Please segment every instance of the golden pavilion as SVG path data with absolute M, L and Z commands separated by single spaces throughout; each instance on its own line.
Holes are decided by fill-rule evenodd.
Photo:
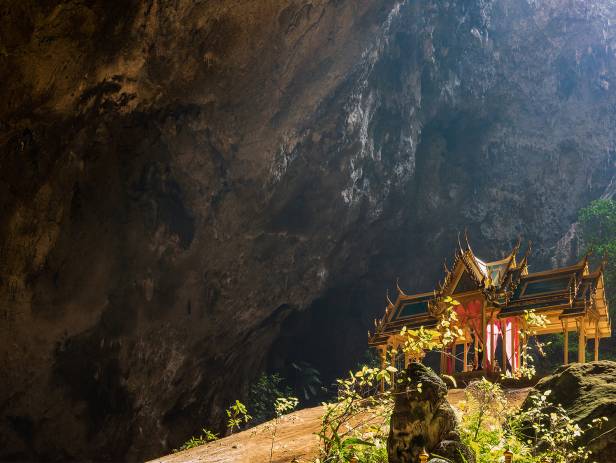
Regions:
M 586 361 L 586 345 L 589 338 L 594 339 L 594 359 L 598 360 L 600 339 L 612 335 L 604 284 L 604 262 L 591 272 L 587 255 L 575 265 L 533 273 L 529 273 L 528 260 L 530 248 L 518 263 L 517 255 L 520 247 L 519 242 L 505 258 L 490 262 L 483 261 L 475 255 L 466 238 L 465 248 L 459 243 L 451 270 L 445 264 L 443 280 L 433 292 L 409 295 L 398 287 L 395 303 L 388 298 L 384 318 L 376 321 L 374 334 L 368 333 L 369 345 L 379 349 L 383 358 L 387 348 L 398 348 L 403 341 L 400 331 L 405 326 L 410 329 L 435 327 L 447 305 L 444 300 L 448 295 L 461 304 L 454 306 L 463 335 L 454 342 L 449 351 L 441 353 L 441 373 L 452 374 L 474 370 L 490 373 L 505 371 L 515 374 L 522 362 L 521 353 L 524 349 L 524 339 L 519 332 L 526 322 L 525 313 L 532 310 L 536 314 L 545 316 L 548 324 L 533 329 L 537 335 L 561 333 L 564 339 L 563 364 L 569 364 L 569 333 L 575 331 L 578 339 L 578 362 Z M 412 359 L 404 358 L 400 362 L 406 364 Z

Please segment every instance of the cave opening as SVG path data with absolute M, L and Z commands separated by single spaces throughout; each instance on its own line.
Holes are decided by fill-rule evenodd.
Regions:
M 373 320 L 381 317 L 387 291 L 393 299 L 396 295 L 395 283 L 398 279 L 401 287 L 412 292 L 432 291 L 441 277 L 443 261 L 451 258 L 459 234 L 467 227 L 471 236 L 480 236 L 479 224 L 469 224 L 461 212 L 471 205 L 484 185 L 479 172 L 471 167 L 484 161 L 476 148 L 481 144 L 481 137 L 496 119 L 489 121 L 475 114 L 450 112 L 446 114 L 440 114 L 424 127 L 416 152 L 414 181 L 402 192 L 394 195 L 385 209 L 384 219 L 376 223 L 372 231 L 351 237 L 356 251 L 350 255 L 366 257 L 366 249 L 370 249 L 369 258 L 360 266 L 366 270 L 360 274 L 349 272 L 345 275 L 345 269 L 361 265 L 356 261 L 348 262 L 338 273 L 334 273 L 326 291 L 307 308 L 293 312 L 284 320 L 278 337 L 273 344 L 266 363 L 268 371 L 277 372 L 282 376 L 295 377 L 292 365 L 300 363 L 313 367 L 321 373 L 323 391 L 306 403 L 318 403 L 320 399 L 335 393 L 335 380 L 345 375 L 360 364 L 377 362 L 375 352 L 367 347 L 367 331 L 373 329 Z M 477 252 L 491 255 L 495 251 L 479 241 Z M 400 214 L 404 217 L 397 226 L 392 226 L 392 217 Z M 427 359 L 428 363 L 438 364 L 438 355 L 430 354 Z M 449 218 L 444 224 L 440 219 L 443 215 Z

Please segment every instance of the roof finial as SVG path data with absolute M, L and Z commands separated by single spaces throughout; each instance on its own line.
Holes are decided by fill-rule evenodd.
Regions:
M 521 246 L 521 242 L 522 240 L 521 235 L 518 235 L 517 241 L 512 251 L 512 255 L 515 256 Z
M 396 281 L 396 288 L 398 292 L 399 295 L 405 295 L 404 291 L 400 288 L 399 283 L 399 278 L 397 278 Z
M 517 264 L 516 265 L 516 260 L 517 254 L 521 245 L 521 235 L 518 235 L 517 243 L 515 245 L 509 255 L 507 263 L 507 271 L 513 264 L 514 268 Z
M 467 247 L 468 250 L 472 252 L 472 249 L 470 245 L 468 236 L 468 232 L 467 228 L 465 228 L 464 233 L 465 240 Z
M 532 250 L 532 241 L 530 240 L 529 239 L 527 249 L 524 258 L 526 261 L 528 257 L 529 257 Z
M 386 299 L 388 303 L 389 306 L 393 305 L 392 301 L 390 300 L 389 293 L 389 289 L 387 289 L 386 292 Z
M 459 231 L 457 236 L 458 238 L 458 248 L 457 252 L 459 252 L 461 256 L 462 255 L 464 254 L 464 251 L 462 247 L 460 236 L 460 232 Z
M 585 254 L 581 261 L 579 263 L 580 265 L 587 266 L 588 262 L 590 256 L 594 254 L 594 250 L 591 246 Z
M 607 267 L 608 261 L 608 256 L 607 251 L 604 251 L 599 268 L 599 269 L 602 273 Z

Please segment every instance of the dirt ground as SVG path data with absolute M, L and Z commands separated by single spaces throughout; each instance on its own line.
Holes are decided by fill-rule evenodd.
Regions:
M 270 462 L 271 435 L 267 428 L 267 422 L 253 428 L 196 448 L 165 456 L 151 461 L 159 463 L 190 463 L 194 462 L 209 463 L 266 463 Z M 319 406 L 300 410 L 284 417 L 278 428 L 273 453 L 272 463 L 288 463 L 292 462 L 307 463 L 313 460 L 318 454 L 318 439 L 315 433 L 319 430 L 323 407 Z M 519 407 L 528 394 L 530 388 L 505 390 L 506 394 L 510 404 L 515 407 Z M 449 401 L 455 407 L 464 397 L 464 389 L 451 389 L 448 394 Z

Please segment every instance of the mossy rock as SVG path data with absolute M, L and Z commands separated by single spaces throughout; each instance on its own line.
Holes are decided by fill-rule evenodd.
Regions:
M 552 391 L 548 399 L 554 404 L 560 404 L 583 429 L 596 418 L 607 417 L 608 421 L 603 424 L 601 429 L 596 429 L 586 432 L 579 443 L 592 451 L 591 460 L 603 463 L 616 463 L 616 362 L 610 361 L 600 361 L 581 364 L 573 364 L 559 368 L 551 375 L 538 382 L 534 389 L 541 392 Z M 527 409 L 531 403 L 528 397 L 523 404 L 521 409 Z

